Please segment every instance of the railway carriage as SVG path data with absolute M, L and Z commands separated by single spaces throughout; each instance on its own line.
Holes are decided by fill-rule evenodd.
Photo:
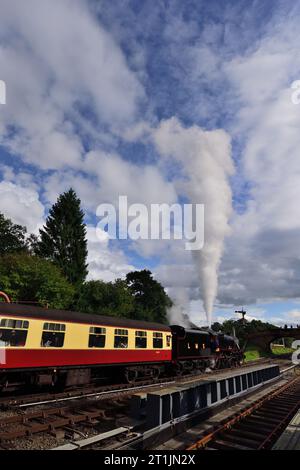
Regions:
M 115 317 L 41 308 L 34 306 L 0 302 L 0 390 L 13 389 L 33 385 L 50 385 L 62 388 L 98 382 L 104 378 L 132 383 L 145 378 L 157 378 L 161 375 L 177 375 L 203 371 L 207 368 L 217 368 L 232 367 L 241 364 L 243 357 L 236 338 L 204 329 L 188 329 L 178 325 L 168 326 L 160 324 Z
M 165 325 L 98 315 L 48 309 L 17 304 L 0 303 L 0 388 L 19 386 L 20 384 L 53 385 L 69 386 L 89 383 L 104 376 L 122 374 L 128 382 L 135 381 L 139 376 L 158 377 L 166 364 L 171 362 L 172 352 L 171 329 Z

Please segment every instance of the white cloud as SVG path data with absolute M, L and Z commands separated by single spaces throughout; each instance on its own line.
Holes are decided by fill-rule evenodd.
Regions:
M 150 210 L 151 203 L 164 203 L 171 204 L 177 201 L 177 194 L 173 183 L 166 181 L 160 169 L 152 165 L 139 166 L 124 160 L 118 154 L 110 154 L 99 151 L 91 151 L 84 158 L 84 174 L 69 170 L 56 172 L 46 178 L 43 184 L 44 190 L 44 197 L 50 205 L 55 202 L 59 194 L 71 187 L 75 189 L 82 202 L 83 207 L 91 217 L 95 216 L 98 205 L 104 203 L 113 204 L 118 212 L 119 195 L 125 195 L 128 199 L 128 205 L 138 203 L 144 204 Z M 180 241 L 173 243 L 167 240 L 138 240 L 133 242 L 129 240 L 129 248 L 140 255 L 147 257 L 162 255 L 166 258 L 168 252 L 175 260 L 182 251 Z M 111 248 L 108 244 L 106 248 L 108 253 Z M 89 251 L 94 248 L 91 244 Z M 93 269 L 91 264 L 89 269 Z
M 117 203 L 119 195 L 127 195 L 129 204 L 138 203 L 142 203 L 147 205 L 155 203 L 171 203 L 177 201 L 177 196 L 173 184 L 166 180 L 158 168 L 152 165 L 139 165 L 123 160 L 118 154 L 112 154 L 96 151 L 92 151 L 86 155 L 84 163 L 84 168 L 86 172 L 98 177 L 99 184 L 101 188 L 102 198 L 99 202 L 106 201 Z
M 289 311 L 285 313 L 286 317 L 291 319 L 295 321 L 300 321 L 300 310 L 298 309 L 294 309 Z
M 127 261 L 126 257 L 121 249 L 115 249 L 109 246 L 109 242 L 107 234 L 105 232 L 99 233 L 99 229 L 89 226 L 87 229 L 88 251 L 88 259 L 87 261 L 89 265 L 88 271 L 89 269 L 88 280 L 95 280 L 100 279 L 107 282 L 112 281 L 118 278 L 124 278 L 128 272 L 135 270 L 135 267 Z
M 245 30 L 246 36 L 257 40 L 235 57 L 238 29 L 234 23 L 237 8 L 224 11 L 225 24 L 205 24 L 201 33 L 198 24 L 167 12 L 167 23 L 162 35 L 166 43 L 158 53 L 156 66 L 164 59 L 170 73 L 165 79 L 174 81 L 169 91 L 149 81 L 151 95 L 142 122 L 136 119 L 140 101 L 145 97 L 139 80 L 147 81 L 148 51 L 130 36 L 135 49 L 127 60 L 116 40 L 101 25 L 97 16 L 89 11 L 89 3 L 77 0 L 2 0 L 0 22 L 0 62 L 1 78 L 7 83 L 7 106 L 1 107 L 0 124 L 0 142 L 31 165 L 32 176 L 37 167 L 57 170 L 43 177 L 38 172 L 36 179 L 25 171 L 16 174 L 8 165 L 0 167 L 4 177 L 0 187 L 0 209 L 15 221 L 26 225 L 33 232 L 43 219 L 44 209 L 41 199 L 53 204 L 59 193 L 73 186 L 81 199 L 85 210 L 93 215 L 101 202 L 117 202 L 119 194 L 127 195 L 130 203 L 174 203 L 178 194 L 190 194 L 190 188 L 184 179 L 170 181 L 165 175 L 175 162 L 168 168 L 164 157 L 157 166 L 125 161 L 114 150 L 84 152 L 86 140 L 91 148 L 112 148 L 120 137 L 129 142 L 142 141 L 148 145 L 153 136 L 161 155 L 171 149 L 181 164 L 190 164 L 192 174 L 199 162 L 186 154 L 200 127 L 193 125 L 178 138 L 175 118 L 159 124 L 152 113 L 157 104 L 167 117 L 175 111 L 190 121 L 204 117 L 208 129 L 228 111 L 231 132 L 242 146 L 239 165 L 241 182 L 249 183 L 249 192 L 244 214 L 232 214 L 231 235 L 227 239 L 220 274 L 220 284 L 217 304 L 240 305 L 264 301 L 299 297 L 300 257 L 299 253 L 300 219 L 300 158 L 300 107 L 291 104 L 289 84 L 300 77 L 298 16 L 278 15 L 264 27 L 263 36 Z M 156 274 L 171 292 L 182 286 L 193 304 L 189 306 L 194 319 L 202 308 L 195 270 L 190 257 L 180 243 L 143 241 L 132 244 L 131 248 L 145 256 L 161 255 L 161 263 L 156 269 Z M 89 232 L 89 257 L 91 276 L 112 279 L 133 268 L 123 252 L 114 248 L 106 239 L 97 243 Z M 214 151 L 223 165 L 231 162 L 224 158 L 224 150 L 228 149 L 229 140 L 221 130 L 216 136 Z M 125 43 L 121 17 L 113 33 Z M 146 26 L 151 29 L 159 13 L 151 7 L 151 20 Z M 223 202 L 230 194 L 221 188 Z M 212 177 L 203 182 L 208 185 L 215 184 Z M 248 24 L 248 13 L 241 24 Z M 134 74 L 128 64 L 136 68 Z M 225 42 L 231 43 L 226 51 Z
M 68 166 L 76 167 L 80 166 L 83 149 L 71 116 L 77 117 L 80 106 L 88 107 L 94 114 L 93 122 L 97 129 L 96 122 L 105 123 L 117 131 L 119 126 L 134 120 L 139 101 L 143 96 L 143 89 L 128 67 L 124 56 L 112 37 L 89 11 L 88 3 L 75 0 L 29 0 L 22 2 L 15 0 L 2 0 L 0 22 L 1 35 L 0 40 L 0 61 L 1 77 L 7 83 L 7 105 L 1 109 L 0 143 L 4 144 L 23 159 L 44 169 Z
M 290 85 L 294 79 L 300 77 L 300 67 L 297 61 L 300 34 L 296 17 L 289 15 L 270 24 L 265 35 L 244 55 L 236 58 L 225 64 L 224 69 L 235 93 L 235 105 L 238 109 L 232 128 L 233 134 L 243 139 L 243 145 L 240 177 L 248 183 L 250 189 L 244 213 L 234 214 L 232 221 L 232 235 L 227 241 L 225 253 L 221 269 L 221 282 L 218 299 L 223 303 L 248 304 L 262 301 L 298 298 L 299 291 L 300 258 L 298 244 L 300 233 L 300 188 L 299 183 L 300 161 L 299 157 L 300 141 L 299 131 L 300 121 L 300 107 L 292 104 Z M 240 269 L 235 273 L 234 268 Z
M 123 159 L 117 154 L 107 153 L 100 151 L 91 151 L 84 156 L 83 171 L 79 173 L 73 170 L 57 171 L 53 173 L 44 180 L 45 195 L 46 199 L 52 204 L 60 193 L 72 186 L 76 191 L 82 200 L 83 206 L 95 216 L 97 207 L 101 203 L 109 203 L 114 204 L 117 210 L 120 194 L 128 197 L 128 205 L 138 203 L 144 204 L 149 208 L 152 203 L 166 203 L 171 204 L 177 200 L 177 194 L 173 183 L 166 180 L 160 169 L 153 165 L 137 165 Z
M 38 192 L 31 187 L 18 185 L 8 181 L 2 181 L 0 184 L 0 210 L 6 217 L 11 219 L 15 223 L 26 226 L 28 231 L 37 234 L 43 222 L 44 211 L 44 207 L 40 201 Z
M 22 173 L 17 174 L 13 173 L 11 169 L 2 167 L 6 175 L 17 182 L 17 185 L 11 181 L 4 181 L 0 182 L 0 210 L 6 217 L 10 218 L 13 222 L 27 227 L 28 232 L 38 234 L 45 221 L 44 214 L 44 207 L 39 198 L 39 195 L 34 184 L 30 180 L 30 176 Z M 120 248 L 112 247 L 109 242 L 107 234 L 92 226 L 88 226 L 87 231 L 89 272 L 88 279 L 100 279 L 106 281 L 112 281 L 118 278 L 124 278 L 128 272 L 136 269 L 127 259 L 125 254 Z

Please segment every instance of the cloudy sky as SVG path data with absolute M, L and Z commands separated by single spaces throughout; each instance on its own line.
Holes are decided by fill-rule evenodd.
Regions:
M 32 232 L 37 232 L 58 194 L 72 186 L 81 198 L 88 226 L 90 278 L 112 280 L 134 269 L 150 268 L 175 300 L 184 304 L 194 321 L 205 322 L 200 288 L 194 260 L 181 241 L 110 241 L 104 236 L 101 241 L 95 236 L 96 210 L 100 203 L 117 203 L 119 195 L 127 195 L 129 203 L 176 203 L 190 198 L 195 145 L 207 137 L 209 147 L 221 149 L 219 157 L 227 161 L 227 176 L 233 199 L 220 269 L 218 292 L 214 310 L 214 319 L 230 318 L 237 307 L 246 307 L 250 316 L 275 322 L 300 323 L 300 106 L 292 103 L 291 82 L 300 79 L 300 3 L 289 0 L 242 0 L 236 1 L 162 0 L 0 0 L 0 79 L 6 82 L 8 104 L 0 106 L 0 211 Z M 220 201 L 225 196 L 220 184 Z

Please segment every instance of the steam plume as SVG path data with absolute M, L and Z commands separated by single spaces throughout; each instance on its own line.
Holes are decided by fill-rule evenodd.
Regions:
M 154 137 L 157 146 L 162 155 L 171 156 L 181 163 L 186 180 L 183 185 L 184 192 L 189 198 L 191 202 L 205 205 L 205 224 L 204 229 L 205 241 L 203 250 L 193 252 L 199 278 L 204 307 L 209 325 L 211 324 L 213 307 L 218 289 L 218 272 L 222 256 L 225 236 L 230 232 L 228 222 L 232 209 L 232 198 L 230 186 L 228 180 L 229 176 L 233 174 L 234 168 L 231 156 L 230 136 L 223 130 L 204 131 L 199 126 L 193 126 L 185 129 L 175 117 L 162 122 L 155 132 Z
M 189 301 L 186 289 L 177 287 L 176 289 L 171 289 L 170 294 L 173 301 L 173 306 L 168 309 L 167 314 L 169 324 L 175 324 L 180 325 L 185 327 L 189 327 L 190 325 L 187 314 Z

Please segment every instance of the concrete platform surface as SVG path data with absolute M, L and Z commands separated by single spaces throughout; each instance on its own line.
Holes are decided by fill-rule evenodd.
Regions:
M 291 421 L 286 429 L 275 444 L 272 450 L 300 450 L 300 409 Z

